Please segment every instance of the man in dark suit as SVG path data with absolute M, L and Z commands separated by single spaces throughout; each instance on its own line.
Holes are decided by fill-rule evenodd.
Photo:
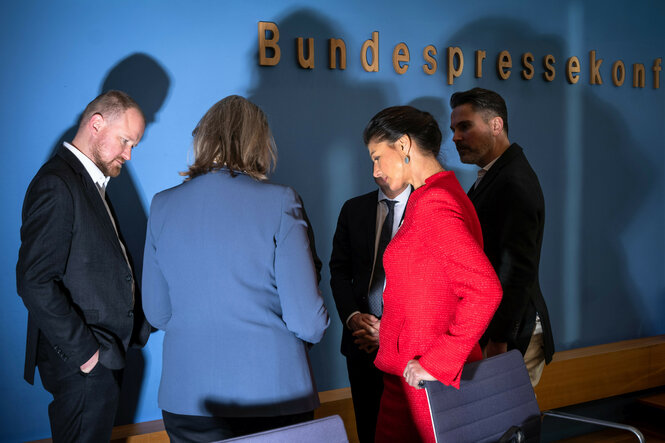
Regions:
M 382 294 L 385 282 L 382 259 L 383 250 L 400 226 L 411 189 L 405 182 L 394 192 L 383 179 L 377 177 L 378 190 L 348 200 L 342 207 L 333 241 L 333 249 L 330 262 L 332 292 L 343 327 L 341 351 L 346 358 L 356 420 L 356 426 L 360 442 L 373 442 L 381 397 L 383 390 L 383 373 L 373 365 L 379 343 L 379 332 L 382 309 Z M 386 229 L 381 242 L 381 233 Z
M 54 396 L 48 411 L 54 441 L 100 442 L 109 441 L 118 402 L 121 371 L 125 363 L 125 353 L 130 343 L 144 345 L 151 330 L 140 314 L 139 291 L 135 284 L 130 261 L 120 235 L 110 202 L 105 195 L 107 180 L 118 175 L 125 161 L 130 160 L 132 148 L 137 145 L 143 134 L 145 123 L 140 107 L 124 92 L 111 91 L 97 97 L 84 110 L 77 134 L 71 143 L 66 143 L 43 165 L 30 184 L 23 204 L 20 251 L 17 266 L 17 291 L 29 311 L 25 371 L 24 378 L 32 384 L 34 380 L 34 367 L 38 366 L 43 387 Z
M 477 211 L 483 233 L 484 249 L 502 284 L 503 299 L 481 342 L 487 356 L 496 355 L 511 349 L 519 349 L 523 355 L 533 386 L 537 384 L 545 364 L 550 361 L 554 352 L 554 345 L 547 308 L 539 284 L 539 265 L 545 218 L 544 200 L 538 179 L 519 145 L 509 142 L 506 104 L 499 94 L 479 87 L 468 91 L 454 93 L 450 100 L 453 138 L 462 162 L 479 166 L 478 179 L 468 193 Z

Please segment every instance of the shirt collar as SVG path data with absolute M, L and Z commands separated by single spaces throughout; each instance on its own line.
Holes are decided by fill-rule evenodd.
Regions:
M 405 190 L 401 192 L 398 196 L 393 199 L 389 199 L 383 192 L 379 187 L 378 191 L 378 199 L 379 203 L 380 201 L 385 199 L 397 201 L 397 204 L 404 204 L 407 202 L 411 192 L 412 186 L 408 185 Z
M 500 156 L 496 158 L 482 168 L 483 169 L 487 172 L 496 162 L 500 157 Z
M 74 154 L 84 167 L 90 176 L 93 181 L 101 192 L 105 192 L 106 187 L 110 178 L 110 177 L 104 175 L 94 162 L 74 146 L 67 142 L 63 142 L 63 144 L 68 150 Z

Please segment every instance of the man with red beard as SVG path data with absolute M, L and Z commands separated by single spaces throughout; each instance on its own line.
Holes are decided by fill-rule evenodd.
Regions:
M 24 377 L 31 385 L 34 380 L 34 368 L 38 367 L 44 388 L 54 396 L 49 408 L 49 418 L 54 442 L 70 441 L 91 442 L 109 441 L 119 398 L 121 371 L 125 364 L 125 354 L 130 343 L 144 345 L 151 330 L 141 315 L 136 315 L 138 293 L 128 255 L 106 193 L 106 186 L 110 177 L 116 177 L 143 135 L 145 123 L 142 111 L 132 98 L 120 91 L 109 91 L 94 99 L 83 112 L 77 134 L 71 143 L 66 143 L 43 165 L 30 184 L 23 204 L 20 251 L 17 266 L 17 290 L 29 312 L 25 370 Z

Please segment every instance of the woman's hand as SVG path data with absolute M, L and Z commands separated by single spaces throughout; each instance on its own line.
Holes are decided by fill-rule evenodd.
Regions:
M 403 375 L 407 383 L 411 386 L 417 389 L 421 389 L 423 387 L 418 385 L 420 381 L 432 381 L 437 380 L 425 370 L 416 359 L 411 359 L 407 364 L 404 371 Z

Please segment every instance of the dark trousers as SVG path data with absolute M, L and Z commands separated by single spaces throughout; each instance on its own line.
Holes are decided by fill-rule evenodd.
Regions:
M 204 442 L 212 442 L 282 427 L 308 421 L 313 419 L 313 411 L 298 414 L 268 417 L 217 417 L 186 415 L 176 414 L 163 410 L 162 414 L 165 428 L 170 439 L 171 443 Z
M 109 442 L 118 404 L 121 371 L 112 371 L 98 363 L 89 374 L 84 374 L 62 360 L 45 340 L 40 340 L 37 363 L 43 386 L 53 397 L 53 401 L 49 404 L 48 411 L 53 442 L 95 442 Z
M 376 368 L 373 363 L 373 358 L 377 355 L 374 354 L 357 358 L 353 358 L 347 357 L 347 367 L 351 390 L 354 409 L 356 420 L 356 427 L 360 443 L 374 443 L 376 426 L 379 410 L 381 397 L 383 390 L 383 373 Z

